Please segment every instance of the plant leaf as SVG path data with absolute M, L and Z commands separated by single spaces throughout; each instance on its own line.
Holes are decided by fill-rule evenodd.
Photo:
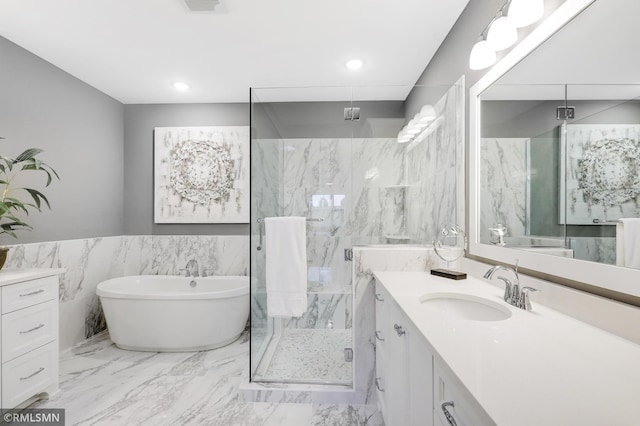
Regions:
M 14 163 L 17 163 L 33 159 L 36 155 L 42 152 L 43 152 L 43 150 L 35 148 L 31 148 L 26 150 L 19 155 L 18 155 L 14 161 Z
M 24 188 L 32 197 L 34 200 L 38 209 L 40 209 L 41 205 L 41 200 L 45 202 L 46 203 L 48 208 L 50 209 L 50 205 L 45 195 L 38 191 L 34 189 L 28 188 Z

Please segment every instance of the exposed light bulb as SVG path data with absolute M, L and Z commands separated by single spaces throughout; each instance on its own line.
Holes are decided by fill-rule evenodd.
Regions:
M 435 109 L 432 105 L 428 104 L 422 107 L 419 113 L 420 121 L 422 123 L 428 123 L 432 121 L 436 118 L 437 114 Z
M 181 91 L 185 91 L 189 89 L 191 87 L 187 84 L 182 82 L 174 82 L 173 85 L 173 87 L 177 90 Z
M 517 29 L 511 22 L 507 16 L 500 16 L 490 25 L 487 35 L 487 41 L 493 50 L 498 51 L 503 50 L 513 45 L 518 39 Z
M 470 54 L 469 65 L 472 70 L 479 70 L 484 69 L 492 65 L 496 62 L 496 53 L 486 40 L 480 40 L 474 45 Z
M 360 69 L 363 65 L 364 64 L 362 60 L 358 59 L 352 59 L 348 61 L 345 64 L 346 67 L 351 70 L 356 70 Z
M 544 15 L 544 0 L 512 0 L 509 6 L 508 13 L 508 18 L 515 27 L 520 28 L 525 27 L 539 20 Z

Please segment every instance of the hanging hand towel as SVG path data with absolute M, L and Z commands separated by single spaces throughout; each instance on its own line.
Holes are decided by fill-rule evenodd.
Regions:
M 273 217 L 265 219 L 266 261 L 266 275 L 267 307 L 268 315 L 272 317 L 300 317 L 307 311 L 307 267 L 306 244 L 306 217 Z
M 621 218 L 622 226 L 623 250 L 624 254 L 623 258 L 624 262 L 623 266 L 634 268 L 640 268 L 640 218 Z M 620 239 L 620 234 L 616 236 Z

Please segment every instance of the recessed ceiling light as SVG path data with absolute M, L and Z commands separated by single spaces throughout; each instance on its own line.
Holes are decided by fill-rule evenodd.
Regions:
M 187 84 L 182 82 L 175 82 L 174 81 L 173 86 L 176 90 L 184 91 L 189 89 L 191 87 Z
M 363 61 L 359 59 L 352 59 L 348 61 L 345 64 L 347 68 L 348 68 L 351 70 L 356 70 L 360 69 L 363 65 Z

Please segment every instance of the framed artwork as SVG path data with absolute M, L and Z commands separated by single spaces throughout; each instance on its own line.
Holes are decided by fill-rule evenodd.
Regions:
M 249 126 L 225 126 L 223 127 L 155 127 L 154 132 L 154 223 L 248 223 L 250 190 L 249 181 Z
M 561 129 L 560 194 L 560 214 L 559 223 L 565 224 L 565 213 L 567 224 L 593 225 L 612 223 L 623 217 L 640 217 L 640 124 L 618 124 L 612 125 L 600 124 L 568 124 Z

